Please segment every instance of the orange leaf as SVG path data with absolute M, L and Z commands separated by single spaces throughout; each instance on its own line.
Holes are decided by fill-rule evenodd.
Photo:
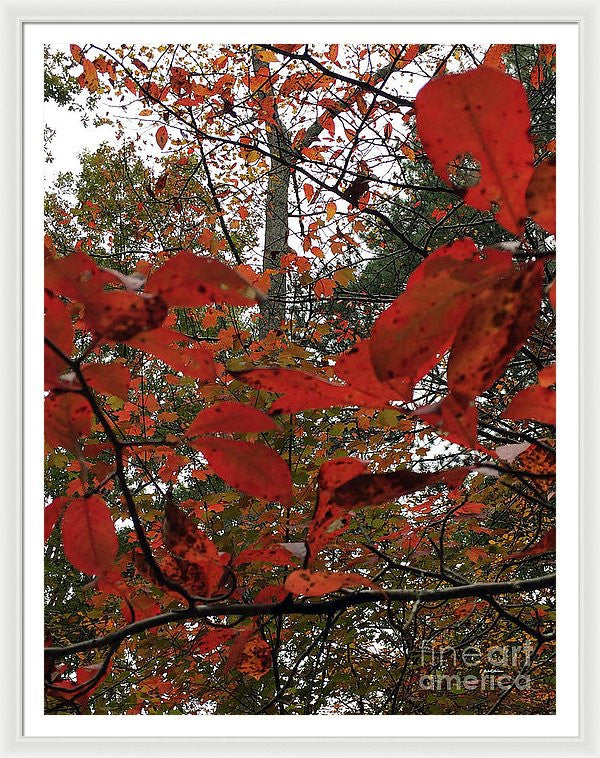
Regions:
M 358 574 L 353 573 L 319 572 L 314 572 L 307 569 L 301 569 L 292 572 L 287 578 L 284 585 L 287 590 L 295 595 L 303 595 L 307 597 L 316 597 L 335 592 L 343 588 L 359 586 L 366 586 L 376 590 L 381 589 L 369 579 Z
M 315 294 L 319 297 L 331 297 L 334 291 L 336 284 L 335 280 L 327 278 L 318 280 L 314 285 Z
M 161 150 L 164 148 L 168 140 L 168 133 L 166 128 L 163 124 L 157 131 L 155 136 L 157 144 Z
M 307 200 L 310 203 L 313 197 L 315 192 L 314 188 L 311 184 L 307 183 L 306 182 L 303 186 L 304 193 Z

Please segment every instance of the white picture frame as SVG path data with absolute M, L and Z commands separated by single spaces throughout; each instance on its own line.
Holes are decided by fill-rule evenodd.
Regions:
M 5 180 L 2 321 L 2 355 L 7 356 L 3 372 L 5 429 L 1 459 L 4 465 L 3 570 L 4 619 L 0 625 L 0 643 L 3 652 L 0 755 L 103 754 L 107 749 L 118 755 L 192 753 L 199 750 L 221 754 L 270 755 L 353 755 L 369 750 L 383 756 L 401 753 L 429 755 L 439 752 L 495 756 L 510 752 L 526 755 L 600 755 L 597 719 L 600 708 L 597 683 L 600 679 L 595 637 L 598 629 L 598 562 L 594 536 L 600 532 L 598 509 L 593 496 L 597 489 L 597 428 L 595 327 L 598 323 L 598 267 L 594 245 L 594 223 L 598 200 L 594 169 L 600 169 L 595 135 L 600 133 L 595 59 L 600 41 L 600 10 L 592 0 L 570 3 L 525 1 L 455 2 L 442 3 L 428 0 L 403 8 L 382 0 L 369 3 L 329 0 L 283 5 L 272 2 L 210 4 L 199 9 L 194 2 L 74 3 L 2 2 L 2 49 L 7 108 L 3 116 L 2 167 Z M 41 32 L 52 31 L 52 42 L 70 25 L 82 24 L 98 34 L 108 31 L 106 24 L 154 25 L 156 33 L 175 23 L 242 25 L 256 30 L 274 24 L 326 26 L 331 38 L 343 23 L 365 29 L 375 23 L 387 25 L 391 37 L 411 35 L 417 24 L 425 24 L 437 36 L 461 24 L 494 26 L 503 30 L 568 27 L 578 44 L 567 48 L 574 54 L 568 96 L 559 107 L 575 108 L 579 150 L 570 150 L 571 166 L 563 165 L 564 177 L 569 173 L 570 191 L 581 190 L 581 200 L 569 198 L 569 217 L 559 225 L 559 244 L 572 244 L 573 270 L 562 294 L 563 303 L 573 298 L 578 304 L 559 333 L 559 361 L 564 361 L 564 381 L 571 391 L 559 416 L 559 482 L 565 500 L 573 492 L 571 506 L 559 505 L 559 633 L 578 620 L 579 635 L 571 638 L 561 667 L 560 643 L 558 672 L 570 682 L 558 701 L 568 718 L 558 727 L 551 716 L 540 716 L 534 730 L 502 720 L 530 717 L 281 717 L 188 717 L 56 717 L 52 729 L 34 724 L 28 714 L 42 705 L 33 701 L 27 678 L 40 659 L 32 660 L 32 646 L 42 647 L 41 633 L 31 624 L 33 604 L 41 604 L 42 586 L 31 570 L 30 555 L 41 542 L 41 523 L 36 531 L 37 503 L 30 499 L 29 461 L 42 450 L 33 433 L 36 409 L 33 393 L 41 366 L 40 311 L 35 311 L 29 292 L 41 282 L 28 256 L 42 230 L 30 207 L 36 160 L 41 162 L 41 140 L 29 120 L 32 90 L 31 39 L 38 45 Z M 403 726 L 411 718 L 423 719 L 422 736 Z M 469 725 L 465 719 L 493 719 L 489 724 Z M 39 361 L 31 356 L 31 344 L 39 343 Z M 398 723 L 368 722 L 364 719 L 398 719 Z M 122 719 L 118 729 L 101 720 Z M 439 719 L 456 719 L 456 726 L 444 726 Z M 180 720 L 198 720 L 193 729 Z M 561 572 L 571 578 L 565 585 L 560 582 Z M 210 727 L 204 718 L 222 719 Z M 137 719 L 151 719 L 141 726 L 134 725 Z

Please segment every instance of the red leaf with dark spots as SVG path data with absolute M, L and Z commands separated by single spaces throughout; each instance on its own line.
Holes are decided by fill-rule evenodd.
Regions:
M 470 156 L 480 163 L 480 182 L 466 190 L 464 197 L 466 203 L 482 211 L 493 211 L 499 224 L 516 235 L 521 234 L 527 213 L 525 195 L 533 173 L 533 146 L 529 135 L 530 117 L 526 94 L 522 84 L 508 75 L 485 66 L 462 73 L 440 76 L 431 80 L 418 92 L 415 102 L 418 134 L 436 172 L 442 179 L 451 184 L 448 166 L 459 156 Z
M 223 303 L 236 306 L 249 306 L 255 304 L 261 297 L 260 293 L 246 280 L 233 270 L 214 258 L 196 255 L 190 251 L 181 251 L 163 265 L 150 276 L 145 287 L 146 293 L 158 295 L 171 307 L 198 307 L 215 303 Z
M 314 572 L 307 569 L 302 569 L 292 572 L 285 581 L 285 588 L 294 595 L 302 595 L 308 597 L 316 597 L 335 592 L 343 588 L 365 586 L 383 593 L 380 587 L 368 578 L 355 573 L 339 573 L 326 571 L 322 572 Z

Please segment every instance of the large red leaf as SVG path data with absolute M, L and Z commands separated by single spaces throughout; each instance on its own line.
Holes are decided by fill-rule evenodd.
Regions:
M 450 394 L 437 404 L 423 408 L 419 408 L 413 413 L 426 423 L 435 428 L 438 434 L 453 443 L 472 449 L 488 451 L 478 444 L 478 414 L 476 406 L 468 399 L 458 398 L 454 395 Z
M 47 541 L 54 528 L 55 525 L 63 510 L 69 501 L 69 498 L 63 497 L 56 497 L 49 505 L 44 507 L 44 541 Z
M 44 321 L 45 335 L 67 358 L 72 356 L 74 333 L 70 314 L 68 308 L 62 301 L 46 292 L 44 302 L 45 317 Z M 60 384 L 60 377 L 68 368 L 67 364 L 46 344 L 44 350 L 44 375 L 45 389 L 49 389 Z
M 118 279 L 106 270 L 101 268 L 84 252 L 77 250 L 77 251 L 61 258 L 50 258 L 46 260 L 44 268 L 44 285 L 47 290 L 57 295 L 63 295 L 72 300 L 82 302 L 82 299 L 90 299 L 103 290 L 106 284 L 118 284 Z
M 171 502 L 167 502 L 165 513 L 165 519 L 163 523 L 163 537 L 165 545 L 173 554 L 188 561 L 200 563 L 204 561 L 219 561 L 219 554 L 217 548 L 207 535 L 200 529 L 196 521 L 189 516 L 180 508 Z
M 480 163 L 480 181 L 465 191 L 465 202 L 482 211 L 494 211 L 498 222 L 512 233 L 521 234 L 527 213 L 525 196 L 533 171 L 533 148 L 530 136 L 530 115 L 525 91 L 521 83 L 509 76 L 486 65 L 464 73 L 445 75 L 433 79 L 420 90 L 415 100 L 415 106 L 418 134 L 437 174 L 451 185 L 448 165 L 459 156 L 471 156 Z
M 131 374 L 127 366 L 117 359 L 109 363 L 92 363 L 82 366 L 82 373 L 87 383 L 96 391 L 102 394 L 114 396 L 126 400 L 131 380 Z
M 269 416 L 256 408 L 233 401 L 224 401 L 213 405 L 200 411 L 186 431 L 188 437 L 200 436 L 212 433 L 253 433 L 277 430 L 277 425 Z
M 98 494 L 87 498 L 75 498 L 64 512 L 62 520 L 62 534 L 64 551 L 67 558 L 75 568 L 86 574 L 102 574 L 114 563 L 118 548 L 118 542 L 114 524 L 109 510 L 104 500 Z
M 218 567 L 216 563 L 185 561 L 187 560 L 169 554 L 164 549 L 155 551 L 154 556 L 161 570 L 162 574 L 166 579 L 179 585 L 188 591 L 193 597 L 211 597 L 218 589 L 217 578 L 223 576 L 223 569 Z M 132 554 L 132 562 L 137 571 L 150 582 L 166 589 L 166 585 L 158 580 L 155 573 L 143 554 L 135 549 Z
M 526 199 L 528 214 L 535 222 L 552 234 L 556 234 L 556 165 L 554 157 L 544 161 L 537 166 L 529 184 L 526 195 Z
M 540 308 L 542 292 L 543 262 L 539 261 L 497 281 L 493 290 L 483 293 L 477 298 L 461 323 L 453 344 L 448 364 L 448 385 L 452 394 L 467 400 L 473 399 L 484 391 L 500 376 L 507 364 L 528 338 L 536 322 Z
M 375 372 L 371 358 L 371 348 L 369 340 L 363 340 L 355 345 L 348 351 L 337 358 L 335 368 L 336 375 L 354 390 L 359 390 L 370 395 L 377 397 L 380 401 L 396 399 L 398 393 L 388 384 L 379 380 Z
M 294 595 L 303 595 L 307 597 L 315 597 L 338 591 L 343 588 L 361 586 L 366 586 L 381 591 L 379 586 L 366 577 L 353 573 L 339 573 L 326 571 L 322 572 L 314 572 L 307 569 L 300 569 L 290 573 L 285 582 L 285 588 Z
M 358 507 L 373 506 L 423 489 L 432 484 L 446 484 L 450 486 L 456 486 L 456 482 L 467 475 L 470 469 L 464 468 L 457 468 L 433 473 L 415 472 L 405 469 L 390 472 L 370 474 L 361 474 L 351 479 L 334 490 L 331 495 L 331 503 L 345 507 Z
M 129 339 L 128 344 L 153 355 L 157 358 L 170 366 L 174 370 L 202 382 L 209 383 L 216 379 L 216 369 L 212 353 L 204 344 L 196 343 L 190 346 L 189 339 L 177 331 L 165 327 L 161 327 L 150 331 L 140 332 Z
M 415 384 L 433 367 L 450 347 L 462 320 L 474 302 L 488 291 L 493 291 L 499 277 L 512 270 L 511 258 L 506 252 L 492 249 L 480 252 L 471 240 L 465 239 L 437 249 L 414 271 L 408 281 L 406 289 L 376 321 L 369 342 L 374 369 L 379 379 L 393 386 L 399 398 L 410 402 Z
M 44 429 L 46 442 L 53 448 L 62 447 L 73 452 L 77 453 L 79 449 L 79 439 L 89 436 L 91 428 L 91 409 L 87 399 L 78 393 L 51 393 L 45 399 L 44 404 L 45 420 Z
M 180 251 L 150 276 L 145 287 L 147 293 L 159 295 L 171 306 L 186 307 L 197 307 L 217 303 L 224 303 L 237 306 L 247 306 L 255 304 L 261 297 L 260 293 L 247 281 L 237 273 L 216 259 L 208 256 L 199 256 L 189 251 Z
M 206 585 L 205 596 L 212 596 L 220 586 L 223 575 L 223 566 L 220 560 L 217 548 L 210 538 L 200 529 L 197 523 L 180 508 L 169 501 L 166 506 L 165 517 L 163 524 L 163 537 L 165 545 L 177 558 L 181 558 L 187 563 L 194 563 L 200 565 L 206 578 Z
M 351 518 L 351 514 L 348 509 L 332 503 L 332 493 L 338 487 L 368 470 L 366 464 L 357 459 L 343 457 L 327 461 L 320 466 L 318 478 L 318 491 L 317 506 L 309 527 L 307 542 L 309 553 L 309 566 L 313 563 L 319 551 L 348 529 Z
M 108 340 L 125 341 L 140 332 L 156 329 L 161 326 L 167 315 L 167 307 L 164 300 L 157 296 L 152 297 L 128 291 L 113 290 L 97 292 L 91 297 L 85 297 L 81 299 L 85 306 L 85 321 L 97 335 Z
M 277 501 L 289 506 L 292 501 L 292 480 L 288 466 L 276 452 L 264 444 L 235 440 L 205 437 L 193 440 L 190 444 L 204 455 L 213 471 L 232 487 L 259 499 Z
M 556 425 L 556 391 L 548 387 L 536 386 L 532 386 L 521 391 L 515 396 L 506 410 L 502 413 L 502 417 L 515 420 L 534 420 L 551 425 Z
M 282 394 L 271 406 L 269 412 L 273 414 L 294 414 L 304 410 L 326 409 L 332 407 L 356 406 L 379 407 L 386 403 L 374 395 L 369 395 L 362 391 L 351 388 L 346 385 L 331 383 L 326 380 L 303 371 L 291 368 L 281 368 L 277 367 L 236 371 L 229 372 L 241 381 L 257 389 Z

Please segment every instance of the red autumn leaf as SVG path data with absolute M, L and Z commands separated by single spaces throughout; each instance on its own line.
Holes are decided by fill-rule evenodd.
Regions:
M 450 185 L 448 166 L 459 156 L 470 156 L 480 163 L 480 182 L 466 190 L 464 198 L 466 203 L 482 211 L 494 211 L 499 224 L 516 235 L 521 233 L 527 213 L 525 196 L 533 171 L 533 146 L 529 135 L 530 115 L 525 91 L 521 83 L 507 75 L 484 65 L 464 73 L 445 75 L 433 79 L 420 90 L 415 101 L 418 134 L 437 174 Z
M 198 641 L 194 645 L 194 649 L 203 654 L 210 653 L 236 636 L 236 629 L 223 628 L 221 629 L 217 628 L 215 629 L 211 629 L 200 637 Z
M 355 345 L 349 350 L 338 357 L 335 364 L 335 372 L 337 376 L 353 389 L 378 397 L 381 401 L 392 400 L 396 398 L 397 394 L 390 385 L 379 380 L 374 370 L 371 358 L 371 348 L 369 339 L 365 339 Z
M 336 488 L 368 470 L 366 464 L 357 459 L 343 457 L 325 461 L 320 468 L 318 478 L 318 493 L 317 506 L 309 527 L 307 542 L 309 553 L 309 566 L 313 563 L 316 556 L 323 548 L 346 530 L 350 524 L 351 515 L 348 510 L 332 503 L 332 495 Z
M 212 353 L 204 344 L 196 343 L 190 346 L 188 338 L 176 331 L 165 327 L 155 329 L 139 333 L 127 340 L 128 344 L 153 355 L 157 358 L 170 366 L 174 370 L 202 382 L 208 383 L 214 381 L 216 377 L 216 369 Z M 178 344 L 184 342 L 188 344 L 182 347 Z
M 66 357 L 72 357 L 74 333 L 70 314 L 66 305 L 57 298 L 45 293 L 44 305 L 45 317 L 44 321 L 45 335 Z M 44 345 L 44 383 L 45 389 L 49 389 L 60 384 L 60 376 L 69 370 L 67 365 L 50 346 Z
M 219 563 L 219 580 L 222 573 L 222 567 L 219 560 L 219 554 L 217 548 L 207 535 L 199 528 L 198 524 L 179 507 L 168 500 L 165 511 L 165 519 L 163 523 L 163 537 L 165 546 L 175 555 L 189 562 L 201 563 L 213 561 Z
M 129 369 L 121 362 L 117 360 L 108 363 L 92 363 L 82 366 L 82 372 L 86 381 L 96 392 L 117 397 L 126 400 L 131 381 L 131 375 Z
M 521 348 L 529 336 L 536 322 L 540 308 L 542 292 L 543 263 L 538 261 L 497 281 L 493 289 L 480 295 L 475 301 L 461 323 L 453 343 L 448 364 L 448 387 L 455 396 L 471 400 L 488 388 L 502 372 L 515 353 Z
M 376 321 L 369 342 L 374 370 L 379 379 L 392 385 L 400 399 L 410 401 L 415 384 L 433 367 L 450 347 L 462 320 L 471 306 L 488 291 L 493 292 L 499 277 L 512 270 L 511 258 L 503 251 L 490 249 L 480 253 L 471 240 L 465 239 L 437 249 L 414 271 L 408 281 L 406 289 Z
M 49 394 L 44 400 L 45 422 L 44 428 L 46 442 L 53 448 L 62 447 L 75 453 L 79 451 L 79 439 L 89 436 L 91 428 L 91 409 L 87 400 L 79 394 L 70 393 Z
M 419 417 L 427 424 L 435 428 L 438 434 L 453 443 L 475 450 L 487 450 L 479 445 L 477 428 L 478 422 L 478 413 L 474 403 L 467 399 L 458 398 L 450 393 L 441 402 L 426 408 L 420 408 L 414 411 L 414 415 Z
M 164 148 L 168 140 L 168 133 L 166 128 L 163 124 L 157 131 L 155 136 L 157 144 L 161 150 Z
M 261 562 L 279 566 L 287 566 L 298 562 L 297 557 L 279 544 L 272 544 L 251 548 L 247 548 L 241 551 L 233 562 L 233 565 L 238 565 Z
M 159 296 L 151 297 L 125 291 L 98 292 L 93 298 L 87 298 L 83 301 L 85 306 L 85 321 L 98 336 L 109 340 L 124 341 L 141 332 L 157 328 L 161 326 L 167 314 L 167 306 Z
M 104 500 L 98 494 L 87 498 L 77 498 L 72 501 L 63 514 L 62 523 L 62 536 L 65 555 L 75 568 L 84 573 L 98 575 L 108 570 L 115 560 L 118 548 L 118 542 L 114 524 L 109 510 Z
M 164 577 L 168 580 L 176 583 L 185 589 L 194 597 L 206 598 L 215 594 L 223 572 L 219 569 L 216 563 L 209 563 L 205 560 L 201 563 L 192 562 L 169 554 L 164 550 L 156 550 L 154 555 Z M 148 581 L 160 587 L 167 588 L 157 577 L 149 563 L 141 552 L 134 550 L 132 554 L 132 562 L 137 571 Z M 219 580 L 217 585 L 217 576 Z
M 276 452 L 264 444 L 235 440 L 203 437 L 193 440 L 190 444 L 202 453 L 213 471 L 232 487 L 259 499 L 281 502 L 284 506 L 292 503 L 292 480 L 288 466 Z
M 83 85 L 92 93 L 96 92 L 99 86 L 99 82 L 96 69 L 93 63 L 84 57 L 82 63 L 84 71 L 83 74 Z
M 303 595 L 307 597 L 316 597 L 335 592 L 343 588 L 365 586 L 380 591 L 380 587 L 369 579 L 356 573 L 339 573 L 326 571 L 322 572 L 314 572 L 307 569 L 300 569 L 293 572 L 287 577 L 284 585 L 287 590 L 295 595 Z
M 46 690 L 47 694 L 66 701 L 76 703 L 80 705 L 86 705 L 91 695 L 102 683 L 110 671 L 112 663 L 110 661 L 105 671 L 95 682 L 91 683 L 94 678 L 100 674 L 103 664 L 95 664 L 78 668 L 75 673 L 75 679 L 69 678 L 55 678 L 52 683 Z M 66 667 L 62 664 L 56 668 L 58 673 L 66 673 Z
M 80 250 L 78 250 L 64 257 L 47 259 L 44 266 L 44 285 L 47 290 L 55 295 L 63 295 L 75 301 L 91 300 L 103 290 L 105 286 L 118 284 L 118 279 L 110 272 L 101 268 L 86 254 Z
M 160 614 L 161 610 L 160 606 L 153 597 L 143 592 L 139 592 L 133 596 L 123 600 L 121 604 L 121 611 L 126 623 L 130 623 L 155 616 Z
M 269 411 L 271 415 L 283 413 L 293 414 L 303 410 L 327 409 L 331 407 L 360 406 L 379 407 L 386 404 L 374 395 L 339 384 L 334 383 L 297 369 L 279 367 L 236 371 L 229 371 L 232 375 L 241 381 L 257 389 L 283 395 L 272 404 Z
M 556 166 L 555 157 L 553 156 L 540 163 L 535 169 L 527 190 L 526 199 L 528 215 L 540 226 L 552 234 L 556 234 Z
M 538 384 L 542 387 L 549 387 L 556 384 L 556 363 L 547 366 L 540 370 L 538 376 Z
M 316 295 L 321 298 L 326 297 L 331 297 L 334 291 L 336 284 L 335 280 L 326 278 L 317 281 L 314 285 L 314 290 Z
M 501 414 L 503 418 L 508 418 L 514 420 L 525 420 L 527 419 L 539 421 L 546 424 L 555 425 L 556 421 L 556 391 L 548 387 L 540 386 L 532 386 L 521 391 L 515 396 L 506 410 Z
M 504 557 L 503 560 L 511 560 L 529 557 L 530 556 L 538 555 L 555 552 L 556 548 L 556 532 L 555 528 L 551 528 L 534 544 L 530 547 L 518 552 L 510 554 Z
M 171 307 L 198 307 L 215 303 L 223 303 L 236 306 L 249 306 L 255 304 L 261 298 L 261 294 L 245 279 L 233 270 L 212 257 L 197 255 L 190 251 L 181 251 L 151 274 L 146 284 L 145 292 L 159 295 Z
M 469 470 L 461 467 L 433 473 L 415 472 L 405 469 L 390 472 L 370 474 L 361 474 L 351 479 L 334 490 L 331 495 L 331 503 L 345 507 L 363 507 L 377 505 L 423 489 L 431 484 L 445 484 L 449 486 L 456 486 L 456 482 L 464 478 Z
M 233 401 L 224 401 L 213 405 L 200 411 L 186 431 L 186 436 L 193 437 L 213 433 L 256 433 L 277 430 L 277 425 L 269 416 L 256 408 Z
M 63 510 L 69 502 L 69 498 L 65 497 L 57 497 L 48 505 L 44 509 L 44 541 L 46 542 L 53 530 Z

